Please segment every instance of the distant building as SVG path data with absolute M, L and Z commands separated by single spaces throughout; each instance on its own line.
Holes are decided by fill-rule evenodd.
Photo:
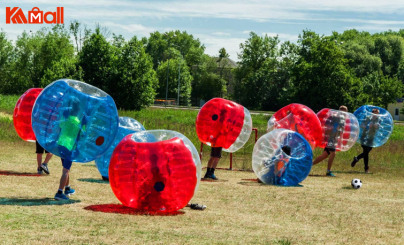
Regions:
M 402 113 L 404 106 L 404 97 L 399 99 L 398 100 L 397 98 L 396 103 L 392 103 L 388 104 L 388 108 L 387 109 L 393 117 L 394 120 L 397 120 L 404 121 L 404 113 Z

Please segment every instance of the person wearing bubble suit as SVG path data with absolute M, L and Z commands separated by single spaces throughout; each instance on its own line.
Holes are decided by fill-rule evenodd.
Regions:
M 43 89 L 41 88 L 30 88 L 19 98 L 15 106 L 13 114 L 13 121 L 14 127 L 16 131 L 20 138 L 26 141 L 31 142 L 36 141 L 36 150 L 37 158 L 36 156 L 37 164 L 37 173 L 41 175 L 43 171 L 47 174 L 49 174 L 48 163 L 53 155 L 47 151 L 40 145 L 36 139 L 35 135 L 32 128 L 32 110 L 36 100 L 39 95 Z M 42 161 L 44 152 L 46 154 L 44 162 Z
M 200 141 L 212 147 L 211 152 L 211 156 L 208 162 L 207 169 L 204 179 L 209 179 L 218 180 L 214 173 L 221 156 L 222 149 L 227 152 L 234 152 L 240 149 L 248 140 L 251 134 L 252 128 L 252 119 L 248 109 L 239 104 L 232 101 L 220 98 L 213 98 L 203 105 L 203 106 L 200 110 L 196 119 L 196 131 Z
M 291 130 L 300 133 L 310 144 L 314 148 L 321 143 L 322 139 L 322 131 L 321 124 L 315 112 L 308 107 L 304 105 L 296 103 L 292 103 L 280 109 L 275 113 L 271 117 L 268 121 L 267 126 L 267 132 L 275 128 L 282 128 Z
M 275 129 L 264 135 L 258 140 L 254 147 L 252 159 L 252 166 L 253 170 L 260 182 L 271 185 L 292 186 L 296 186 L 308 176 L 312 166 L 312 150 L 310 145 L 306 139 L 299 133 L 285 129 Z
M 319 163 L 325 159 L 328 158 L 328 162 L 326 176 L 335 177 L 331 170 L 332 166 L 336 153 L 335 144 L 336 144 L 335 140 L 336 140 L 337 135 L 343 131 L 345 126 L 345 119 L 342 114 L 338 117 L 334 117 L 336 118 L 334 119 L 339 121 L 330 121 L 328 127 L 325 127 L 329 130 L 325 132 L 324 133 L 325 139 L 323 140 L 327 141 L 327 145 L 324 149 L 323 153 L 319 156 L 313 161 L 313 165 L 315 165 Z M 348 112 L 348 108 L 343 105 L 339 107 L 339 110 L 344 112 Z
M 89 162 L 102 155 L 108 148 L 111 144 L 118 130 L 118 114 L 116 106 L 112 98 L 102 90 L 88 84 L 78 81 L 67 79 L 61 79 L 52 83 L 45 88 L 38 97 L 32 111 L 32 128 L 39 143 L 48 151 L 60 157 L 61 157 L 63 169 L 59 185 L 58 191 L 55 196 L 55 200 L 69 200 L 68 196 L 76 192 L 69 186 L 70 174 L 70 170 L 73 161 L 78 162 Z
M 357 156 L 356 155 L 351 163 L 351 167 L 354 167 L 359 160 L 363 158 L 364 160 L 364 167 L 365 173 L 369 173 L 369 154 L 372 149 L 379 146 L 383 145 L 388 139 L 391 134 L 393 127 L 393 121 L 391 116 L 388 111 L 382 108 L 374 106 L 366 105 L 368 106 L 363 106 L 357 109 L 354 113 L 360 123 L 360 135 L 358 141 L 361 145 L 363 152 Z

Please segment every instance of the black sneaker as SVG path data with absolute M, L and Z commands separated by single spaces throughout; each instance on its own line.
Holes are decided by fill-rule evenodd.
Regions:
M 207 207 L 206 205 L 198 204 L 194 203 L 196 204 L 191 204 L 190 207 L 191 209 L 198 210 L 203 210 L 207 208 Z
M 351 162 L 351 167 L 354 167 L 358 161 L 357 157 L 354 157 L 352 163 Z
M 40 176 L 43 172 L 42 168 L 38 167 L 40 168 L 37 168 L 37 174 L 40 174 Z
M 45 173 L 49 175 L 50 173 L 48 169 L 48 168 L 47 164 L 43 163 L 42 165 L 41 163 L 41 168 Z

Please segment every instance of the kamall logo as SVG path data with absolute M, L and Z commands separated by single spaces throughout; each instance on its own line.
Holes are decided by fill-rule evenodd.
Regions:
M 27 19 L 21 8 L 17 7 L 9 8 L 11 7 L 6 7 L 6 24 L 44 24 L 42 23 L 51 24 L 64 24 L 64 7 L 57 7 L 56 12 L 47 12 L 43 13 L 38 7 L 34 7 L 31 11 L 28 11 Z

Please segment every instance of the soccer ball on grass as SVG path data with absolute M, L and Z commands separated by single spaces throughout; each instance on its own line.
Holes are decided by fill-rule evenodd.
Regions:
M 362 181 L 359 179 L 353 179 L 351 182 L 351 186 L 355 189 L 359 189 L 362 185 Z

